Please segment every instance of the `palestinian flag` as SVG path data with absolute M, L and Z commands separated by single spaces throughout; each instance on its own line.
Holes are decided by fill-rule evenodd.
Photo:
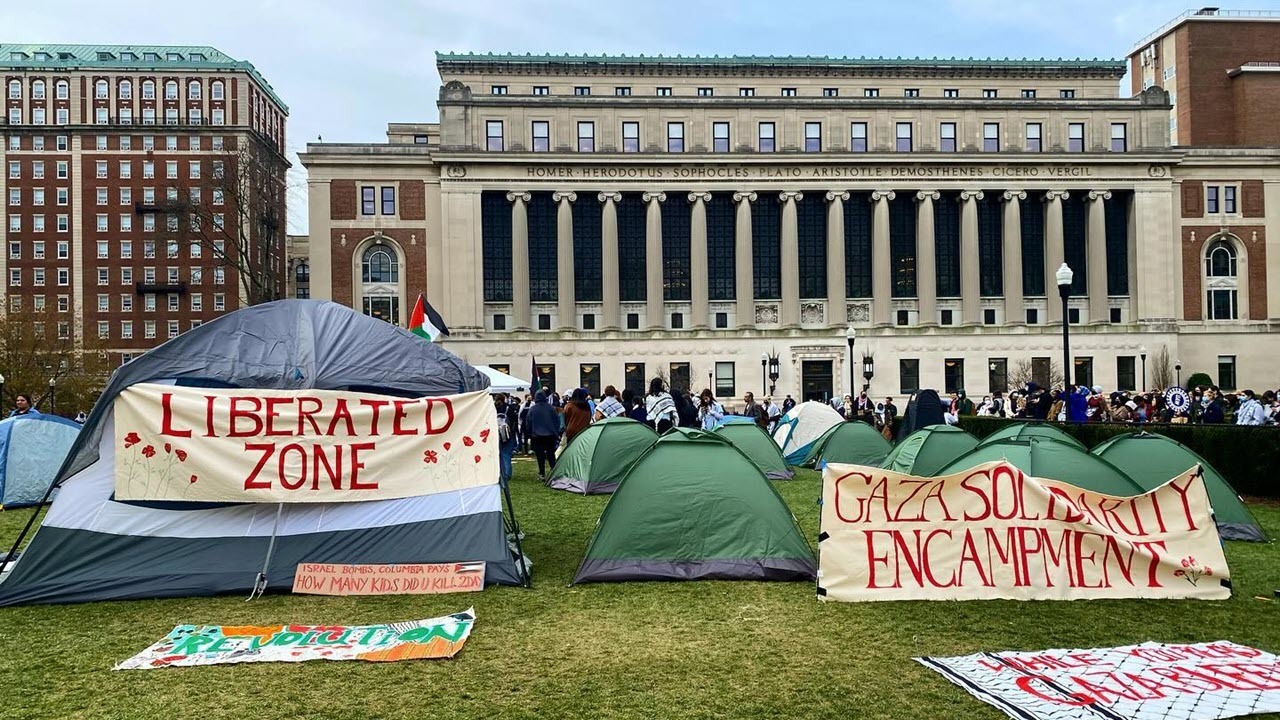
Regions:
M 449 331 L 440 315 L 420 294 L 413 309 L 410 320 L 409 331 L 434 343 L 440 336 L 449 336 Z

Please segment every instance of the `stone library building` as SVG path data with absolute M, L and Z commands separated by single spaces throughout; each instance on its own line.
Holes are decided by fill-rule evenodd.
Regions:
M 438 53 L 438 123 L 390 123 L 385 144 L 312 143 L 301 157 L 309 176 L 307 291 L 403 326 L 420 292 L 450 325 L 446 346 L 463 357 L 528 377 L 535 359 L 545 383 L 558 388 L 642 387 L 653 376 L 729 398 L 748 391 L 817 399 L 864 389 L 882 398 L 928 387 L 982 396 L 1033 376 L 1046 385 L 1061 371 L 1064 317 L 1070 325 L 1071 380 L 1112 389 L 1136 389 L 1149 380 L 1151 359 L 1165 351 L 1183 375 L 1206 371 L 1225 389 L 1275 387 L 1280 335 L 1280 226 L 1280 13 L 1233 13 L 1209 8 L 1180 16 L 1130 48 L 1127 59 L 922 59 L 770 56 L 580 56 Z M 1064 263 L 1071 271 L 1065 306 L 1059 288 Z

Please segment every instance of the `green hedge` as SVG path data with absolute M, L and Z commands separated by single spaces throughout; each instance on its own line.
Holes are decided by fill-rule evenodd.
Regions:
M 1090 422 L 1086 423 L 1050 423 L 1081 441 L 1086 447 L 1093 448 L 1114 436 L 1143 430 L 1166 436 L 1183 444 L 1201 456 L 1219 471 L 1241 495 L 1280 498 L 1280 485 L 1275 476 L 1276 468 L 1280 468 L 1280 427 L 1269 426 L 1253 427 L 1225 425 L 1154 424 L 1138 425 Z M 958 425 L 980 439 L 1011 423 L 1024 421 L 1020 419 L 962 416 Z

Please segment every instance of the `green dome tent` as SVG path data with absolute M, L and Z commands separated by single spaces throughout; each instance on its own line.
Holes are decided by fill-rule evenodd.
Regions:
M 814 580 L 816 570 L 813 554 L 784 501 L 753 462 L 725 438 L 716 433 L 677 428 L 664 435 L 629 468 L 601 515 L 573 583 L 648 580 Z
M 1086 453 L 1089 449 L 1078 440 L 1059 428 L 1049 424 L 1041 423 L 1012 423 L 981 439 L 979 445 L 1006 440 L 1026 440 L 1032 438 L 1048 439 L 1069 444 Z
M 1084 489 L 1114 496 L 1129 497 L 1145 492 L 1141 485 L 1106 460 L 1079 449 L 1073 445 L 1053 440 L 1034 438 L 1023 440 L 1003 440 L 982 444 L 936 472 L 935 476 L 959 473 L 983 463 L 1004 460 L 1033 477 L 1063 481 Z
M 1267 542 L 1266 535 L 1225 477 L 1192 450 L 1172 439 L 1158 434 L 1140 432 L 1113 437 L 1094 449 L 1093 454 L 1110 462 L 1131 476 L 1136 482 L 1147 490 L 1154 489 L 1198 464 L 1202 467 L 1204 482 L 1222 539 Z
M 713 432 L 728 440 L 748 457 L 770 479 L 790 479 L 794 474 L 787 466 L 779 449 L 767 432 L 751 419 L 743 417 L 727 417 Z
M 892 445 L 872 426 L 862 421 L 846 421 L 833 426 L 816 442 L 800 464 L 806 467 L 821 467 L 823 463 L 843 463 L 878 467 L 892 449 Z
M 967 432 L 955 426 L 933 425 L 915 431 L 899 442 L 879 466 L 897 472 L 923 477 L 934 476 L 941 468 L 978 447 L 978 440 Z
M 630 465 L 638 458 L 657 440 L 657 434 L 646 425 L 628 418 L 610 418 L 590 425 L 575 437 L 557 459 L 547 481 L 548 487 L 583 494 L 605 494 L 613 492 Z

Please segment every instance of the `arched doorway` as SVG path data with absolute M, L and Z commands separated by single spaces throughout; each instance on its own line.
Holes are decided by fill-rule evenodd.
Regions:
M 404 255 L 399 245 L 386 236 L 376 235 L 365 240 L 356 249 L 354 266 L 355 307 L 365 314 L 399 326 L 405 326 L 404 285 Z

